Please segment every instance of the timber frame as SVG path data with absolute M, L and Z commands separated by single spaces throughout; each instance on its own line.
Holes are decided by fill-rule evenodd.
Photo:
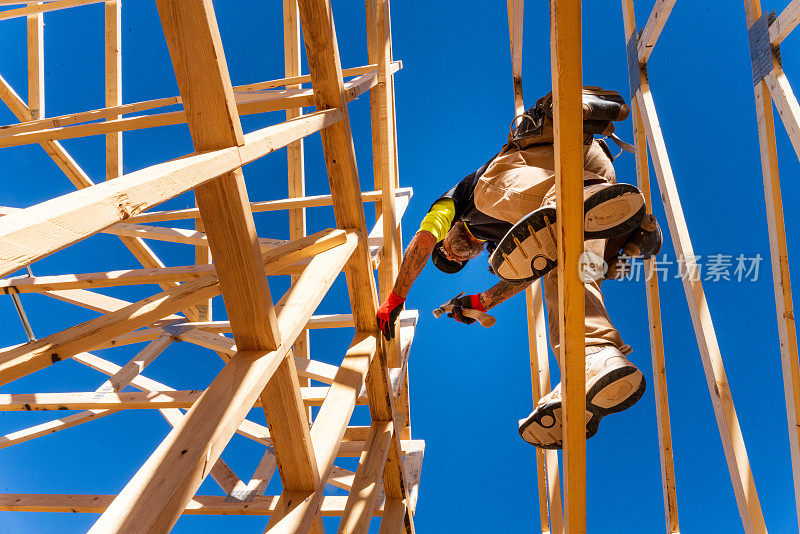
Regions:
M 770 247 L 797 517 L 800 523 L 800 369 L 778 166 L 772 103 L 776 107 L 793 146 L 800 159 L 800 106 L 782 69 L 779 45 L 800 22 L 800 0 L 792 0 L 780 15 L 761 12 L 760 0 L 743 0 L 750 43 L 757 118 Z M 564 301 L 581 304 L 583 297 L 569 291 L 580 283 L 561 272 L 561 263 L 575 253 L 574 221 L 565 220 L 559 234 L 559 299 L 562 354 L 560 358 L 565 396 L 563 505 L 557 453 L 536 449 L 541 533 L 586 533 L 585 440 L 571 428 L 571 420 L 582 418 L 582 392 L 572 384 L 581 384 L 582 358 L 572 357 L 583 352 L 580 340 L 583 317 L 573 310 L 574 316 L 564 316 Z M 677 0 L 657 0 L 644 27 L 637 28 L 634 13 L 634 0 L 621 0 L 630 84 L 638 185 L 650 209 L 653 198 L 662 198 L 675 252 L 684 256 L 688 273 L 697 271 L 696 260 L 656 110 L 647 70 L 648 60 Z M 683 284 L 743 528 L 746 533 L 767 533 L 765 522 L 704 291 L 698 276 L 685 276 Z M 658 281 L 657 276 L 646 281 L 656 415 L 659 439 L 666 533 L 680 533 L 679 527 Z M 562 118 L 559 136 L 559 97 L 577 110 L 574 76 L 580 85 L 580 43 L 566 45 L 558 39 L 559 26 L 579 36 L 581 0 L 550 0 L 552 60 L 556 147 L 572 141 L 571 114 Z M 537 281 L 527 292 L 528 324 L 533 405 L 551 389 L 545 321 L 541 290 Z M 525 109 L 522 98 L 522 45 L 524 0 L 507 0 L 510 33 L 515 115 L 520 115 Z M 580 206 L 565 187 L 563 174 L 571 170 L 562 154 L 555 159 L 560 164 L 558 205 Z M 657 179 L 658 193 L 652 196 L 648 162 L 648 148 Z M 651 269 L 650 260 L 646 260 L 645 270 Z
M 338 532 L 367 532 L 374 517 L 380 516 L 380 533 L 412 532 L 425 441 L 411 439 L 408 394 L 408 360 L 418 312 L 403 311 L 392 343 L 380 336 L 375 315 L 378 301 L 390 291 L 402 256 L 400 220 L 413 192 L 398 185 L 393 76 L 402 66 L 392 58 L 389 0 L 366 0 L 368 65 L 342 70 L 330 0 L 283 0 L 285 78 L 232 87 L 212 0 L 155 0 L 181 95 L 142 102 L 123 103 L 121 96 L 121 0 L 53 0 L 0 11 L 0 20 L 27 17 L 28 102 L 0 76 L 0 98 L 20 121 L 0 131 L 0 147 L 39 143 L 78 190 L 26 208 L 0 207 L 0 277 L 0 292 L 12 296 L 30 341 L 0 350 L 0 386 L 70 359 L 109 377 L 96 391 L 60 393 L 7 393 L 0 396 L 0 410 L 76 410 L 72 414 L 1 436 L 2 449 L 126 410 L 157 410 L 173 428 L 118 495 L 0 494 L 0 511 L 101 513 L 90 532 L 167 532 L 183 514 L 261 515 L 267 532 L 325 532 L 322 517 L 339 516 Z M 46 12 L 103 2 L 105 11 L 105 108 L 48 118 L 44 108 L 43 16 Z M 100 233 L 117 235 L 142 265 L 125 270 L 35 276 L 31 264 Z M 142 371 L 175 342 L 218 353 L 223 365 L 214 380 L 199 390 L 179 391 L 144 375 Z M 195 152 L 127 174 L 122 171 L 122 132 L 187 123 Z M 36 340 L 20 299 L 20 293 L 37 293 L 100 313 L 90 320 Z M 286 147 L 289 199 L 250 201 L 242 166 Z M 347 104 L 367 92 L 370 97 L 374 190 L 361 192 Z M 105 136 L 105 176 L 92 180 L 58 141 L 94 135 Z M 352 343 L 338 366 L 311 358 L 309 329 L 354 328 Z M 305 196 L 304 137 L 320 131 L 331 194 Z M 265 450 L 251 478 L 240 479 L 220 456 L 235 432 L 256 442 Z M 317 316 L 315 310 L 340 273 L 345 273 L 352 312 Z M 253 212 L 288 210 L 289 241 L 257 235 Z M 146 243 L 153 240 L 193 247 L 194 264 L 167 267 Z M 156 284 L 162 289 L 144 300 L 130 302 L 93 291 L 98 288 Z M 306 235 L 306 209 L 332 205 L 337 227 Z M 285 109 L 286 120 L 251 132 L 243 131 L 240 116 Z M 143 343 L 135 357 L 122 367 L 89 351 Z M 150 209 L 185 192 L 193 195 L 197 208 L 160 211 Z M 290 276 L 290 287 L 276 302 L 269 288 L 272 276 Z M 222 496 L 196 494 L 208 474 L 221 486 Z M 369 406 L 369 425 L 350 424 L 356 405 Z M 334 464 L 339 457 L 359 457 L 355 473 Z M 228 320 L 213 320 L 213 305 L 223 297 Z M 253 407 L 264 410 L 268 426 L 246 419 Z M 363 204 L 375 202 L 376 222 L 368 226 Z M 278 470 L 280 494 L 263 495 Z M 169 221 L 192 220 L 195 229 L 171 228 Z M 304 45 L 310 74 L 302 75 L 301 60 Z M 349 492 L 330 495 L 330 486 Z

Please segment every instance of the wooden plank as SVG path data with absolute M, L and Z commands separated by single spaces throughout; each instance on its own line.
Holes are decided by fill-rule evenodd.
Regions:
M 50 512 L 79 513 L 102 513 L 107 510 L 114 499 L 115 495 L 75 495 L 53 494 L 0 494 L 0 511 Z M 251 501 L 241 502 L 226 496 L 202 496 L 198 495 L 191 498 L 182 513 L 188 515 L 237 515 L 268 516 L 274 513 L 278 504 L 279 496 L 255 496 Z M 346 496 L 326 496 L 321 499 L 320 514 L 327 517 L 340 517 L 346 503 Z M 385 509 L 382 505 L 375 509 L 374 514 L 379 517 Z
M 407 515 L 407 507 L 405 501 L 398 499 L 391 499 L 386 501 L 385 507 L 379 530 L 379 534 L 396 534 L 401 533 L 404 527 L 404 522 Z
M 275 350 L 280 343 L 281 334 L 278 330 L 268 282 L 261 266 L 261 255 L 242 170 L 237 168 L 194 188 L 195 197 L 203 219 L 227 311 L 240 350 Z M 210 1 L 179 3 L 172 0 L 159 0 L 157 5 L 174 68 L 195 151 L 215 150 L 244 145 L 244 139 L 213 7 Z
M 295 198 L 255 202 L 250 205 L 252 213 L 274 211 L 287 209 L 291 210 L 302 208 L 326 206 L 332 206 L 332 195 L 315 195 Z M 199 209 L 185 209 L 183 210 L 157 211 L 148 212 L 128 218 L 126 222 L 138 224 L 188 219 L 199 217 Z M 362 202 L 374 202 L 381 199 L 381 191 L 368 191 L 361 193 Z M 396 198 L 405 197 L 409 199 L 413 194 L 413 188 L 408 187 L 396 189 Z M 0 215 L 5 215 L 13 212 L 14 208 L 0 208 Z
M 524 111 L 522 84 L 522 64 L 523 42 L 524 14 L 524 0 L 507 0 L 507 5 L 509 26 L 513 88 L 514 92 L 515 112 L 515 117 L 521 115 Z
M 88 187 L 94 185 L 94 183 L 85 172 L 66 151 L 60 143 L 53 141 L 43 141 L 41 144 L 43 148 L 56 164 L 65 174 L 70 181 L 77 187 Z M 0 75 L 0 97 L 16 117 L 21 121 L 27 121 L 32 119 L 32 114 L 24 102 L 17 94 L 4 78 Z
M 536 406 L 540 398 L 550 392 L 551 388 L 549 365 L 549 353 L 546 328 L 547 318 L 544 308 L 542 290 L 540 281 L 536 281 L 526 289 L 526 299 L 533 407 Z M 536 453 L 541 531 L 562 534 L 564 521 L 559 469 L 558 451 L 537 449 Z
M 785 128 L 794 148 L 798 158 L 800 159 L 800 106 L 782 69 L 778 66 L 765 77 L 765 81 Z
M 298 0 L 302 28 L 314 93 L 315 105 L 319 111 L 338 107 L 344 115 L 344 119 L 322 130 L 321 135 L 336 220 L 339 227 L 353 229 L 366 235 L 367 231 L 363 207 L 360 201 L 360 189 L 351 130 L 347 111 L 344 87 L 331 8 L 328 0 Z M 378 304 L 374 278 L 371 269 L 367 244 L 362 240 L 345 269 L 356 328 L 360 331 L 377 331 L 377 320 L 374 314 Z
M 800 22 L 800 0 L 792 0 L 789 4 L 777 18 L 769 27 L 770 40 L 773 46 L 777 46 L 789 35 Z
M 562 398 L 564 403 L 562 414 L 564 474 L 565 518 L 567 529 L 571 534 L 586 532 L 586 499 L 585 480 L 586 472 L 585 407 L 584 290 L 577 268 L 583 249 L 583 124 L 581 101 L 582 82 L 581 10 L 581 0 L 551 0 L 551 62 L 552 70 L 557 208 L 558 294 Z
M 124 307 L 105 315 L 35 341 L 0 351 L 0 383 L 4 384 L 91 348 L 98 344 L 167 316 L 188 305 L 219 294 L 219 283 L 216 276 L 208 275 Z M 263 256 L 266 267 L 292 262 L 342 243 L 343 233 L 338 230 L 325 233 L 319 233 L 267 252 Z
M 171 337 L 162 335 L 150 343 L 123 367 L 118 367 L 108 380 L 101 385 L 94 394 L 110 391 L 120 391 L 128 384 L 136 379 L 143 369 L 153 361 L 172 341 Z M 4 448 L 42 436 L 54 433 L 113 413 L 114 412 L 103 409 L 94 409 L 76 414 L 72 414 L 66 417 L 43 423 L 18 431 L 13 432 L 0 437 L 0 448 Z
M 206 466 L 216 460 L 272 375 L 284 359 L 299 332 L 355 248 L 357 237 L 351 234 L 346 245 L 317 255 L 299 281 L 291 289 L 285 305 L 278 314 L 279 330 L 284 336 L 278 349 L 272 352 L 240 351 L 228 362 L 203 395 L 187 413 L 183 423 L 171 432 L 93 526 L 90 532 L 120 532 L 165 531 L 171 528 L 189 503 L 206 475 Z
M 642 65 L 647 62 L 652 51 L 659 37 L 677 0 L 656 0 L 646 24 L 642 31 L 638 45 L 638 51 L 639 61 Z M 626 35 L 631 34 L 626 31 Z
M 187 122 L 186 111 L 173 111 L 163 113 L 121 118 L 113 118 L 100 122 L 72 125 L 58 125 L 41 129 L 32 128 L 30 122 L 0 130 L 0 148 L 98 135 L 107 135 L 111 133 L 182 124 Z M 249 115 L 271 111 L 290 109 L 296 109 L 313 104 L 313 93 L 311 89 L 301 90 L 263 91 L 250 94 L 235 93 L 235 98 L 237 103 L 236 107 L 240 116 Z M 354 100 L 377 84 L 376 72 L 372 71 L 347 82 L 345 95 L 347 103 Z M 47 119 L 44 124 L 56 123 L 56 119 Z
M 685 259 L 687 276 L 683 276 L 683 284 L 699 347 L 734 491 L 745 532 L 766 532 L 763 516 L 738 419 L 735 410 L 702 283 L 692 275 L 697 269 L 696 261 L 663 137 L 656 113 L 654 102 L 648 84 L 644 81 L 636 96 L 649 145 L 676 253 Z
M 307 135 L 342 116 L 337 109 L 305 116 L 290 122 L 268 127 L 248 135 L 244 146 L 196 154 L 127 174 L 120 178 L 67 194 L 5 216 L 0 221 L 0 277 L 13 272 L 28 264 L 160 203 L 281 147 L 295 139 Z
M 666 376 L 658 281 L 658 277 L 649 277 L 646 283 L 646 289 L 652 360 L 658 431 L 666 532 L 671 534 L 680 532 L 677 505 L 676 488 Z M 648 213 L 652 213 L 650 178 L 647 151 L 647 138 L 641 118 L 638 102 L 634 99 L 632 103 L 637 181 L 639 188 L 645 198 Z M 631 38 L 636 28 L 634 6 L 633 0 L 625 0 L 623 4 L 623 19 L 627 41 Z M 650 272 L 653 260 L 645 260 L 645 269 Z
M 121 21 L 121 0 L 107 0 L 105 4 L 105 107 L 121 106 L 122 102 Z M 106 134 L 106 179 L 116 178 L 123 175 L 122 136 L 121 132 Z M 119 118 L 118 114 L 109 118 L 115 119 Z
M 0 20 L 7 20 L 24 16 L 30 16 L 47 12 L 103 2 L 105 0 L 59 0 L 61 1 L 33 3 L 25 7 L 10 10 L 0 11 Z
M 3 126 L 0 130 L 0 137 L 13 134 L 61 127 L 101 119 L 118 119 L 121 115 L 181 104 L 180 96 L 162 98 L 112 106 L 81 112 L 33 120 L 29 120 L 16 124 Z M 246 85 L 234 86 L 235 95 L 244 102 L 253 102 L 253 96 L 259 101 L 261 96 L 266 100 L 273 100 L 279 97 L 288 95 L 286 91 L 266 92 L 262 90 L 274 87 L 298 85 L 310 81 L 310 76 L 306 75 L 261 82 Z M 367 65 L 343 70 L 343 76 L 368 74 L 367 79 L 375 77 L 373 71 L 377 71 L 377 65 Z M 243 111 L 255 113 L 268 110 L 249 106 L 238 106 L 241 116 Z M 28 114 L 24 102 L 13 100 L 11 105 L 16 106 L 22 115 Z M 402 62 L 396 61 L 392 63 L 393 72 L 402 68 Z M 356 80 L 350 80 L 344 85 L 351 89 L 355 87 Z M 305 90 L 303 93 L 288 93 L 294 95 L 301 95 L 305 98 L 313 94 Z M 257 95 L 249 95 L 237 93 L 260 91 Z M 365 81 L 362 77 L 361 82 Z
M 393 432 L 392 421 L 379 421 L 372 424 L 366 441 L 367 445 L 365 452 L 361 455 L 353 484 L 338 529 L 340 533 L 364 534 L 368 532 L 374 508 L 377 506 L 381 491 L 379 480 L 384 468 Z
M 283 0 L 284 58 L 284 69 L 286 78 L 292 78 L 300 75 L 302 71 L 301 64 L 302 43 L 300 31 L 299 12 L 296 0 Z M 305 196 L 304 141 L 301 139 L 287 145 L 287 185 L 289 198 L 301 198 Z M 306 213 L 304 207 L 300 207 L 289 210 L 289 233 L 290 239 L 295 239 L 306 235 Z M 308 331 L 304 330 L 299 336 L 292 351 L 296 357 L 309 357 L 310 351 L 310 337 Z M 287 121 L 303 114 L 303 108 L 286 110 Z M 286 89 L 302 89 L 302 84 L 286 85 Z M 309 386 L 309 380 L 304 378 L 300 380 L 300 386 Z M 292 276 L 291 283 L 295 283 L 296 277 Z M 312 417 L 309 411 L 308 418 Z
M 32 119 L 35 120 L 45 116 L 45 99 L 44 94 L 45 84 L 44 77 L 43 18 L 41 13 L 35 13 L 27 16 L 27 44 L 28 66 L 28 107 Z
M 768 78 L 755 85 L 754 92 L 765 198 L 767 222 L 778 328 L 791 460 L 794 485 L 796 516 L 800 522 L 800 419 L 800 368 L 790 273 L 777 150 L 771 96 L 772 91 Z M 748 28 L 762 15 L 760 1 L 745 2 L 746 17 Z M 788 27 L 786 16 L 792 7 L 796 9 L 800 2 L 793 1 L 780 16 L 781 28 Z M 781 100 L 782 96 L 772 94 L 772 99 Z M 779 67 L 773 59 L 774 67 Z
M 346 431 L 347 424 L 352 414 L 371 362 L 378 350 L 377 334 L 368 334 L 357 331 L 352 343 L 343 360 L 330 391 L 314 422 L 311 431 L 320 478 L 324 480 L 328 478 Z M 285 514 L 276 521 L 271 520 L 267 527 L 270 532 L 283 533 L 306 532 L 321 502 L 324 485 L 312 492 L 284 492 L 281 497 Z
M 190 408 L 202 394 L 202 390 L 127 392 L 113 391 L 55 393 L 13 393 L 0 394 L 0 411 L 43 411 L 66 410 L 122 410 L 141 409 Z M 321 406 L 329 391 L 328 387 L 314 386 L 300 387 L 302 402 L 307 406 Z M 365 394 L 358 397 L 357 404 L 366 405 L 368 400 Z M 254 407 L 263 407 L 261 400 L 255 403 Z

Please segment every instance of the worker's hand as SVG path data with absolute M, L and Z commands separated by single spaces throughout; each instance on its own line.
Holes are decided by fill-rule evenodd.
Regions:
M 474 309 L 485 313 L 486 309 L 481 302 L 479 295 L 475 294 L 473 295 L 467 295 L 451 299 L 448 304 L 453 305 L 452 311 L 447 316 L 454 319 L 459 322 L 466 324 L 472 324 L 476 322 L 476 319 L 464 315 L 462 311 L 464 309 Z
M 398 296 L 392 290 L 386 300 L 378 309 L 377 313 L 378 325 L 386 340 L 390 340 L 394 338 L 396 321 L 402 309 L 406 299 Z

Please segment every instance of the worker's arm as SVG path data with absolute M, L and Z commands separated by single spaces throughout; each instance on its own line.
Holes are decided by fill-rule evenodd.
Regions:
M 407 248 L 392 291 L 377 311 L 378 324 L 386 339 L 390 340 L 394 337 L 395 323 L 401 311 L 406 298 L 414 282 L 425 266 L 437 242 L 437 238 L 430 231 L 420 230 L 416 234 Z
M 414 282 L 425 266 L 437 242 L 437 238 L 430 232 L 425 230 L 420 230 L 415 235 L 407 248 L 399 270 L 398 276 L 393 287 L 393 292 L 398 296 L 402 298 L 406 298 Z
M 494 307 L 520 292 L 530 285 L 532 281 L 515 282 L 501 281 L 482 293 L 456 297 L 449 302 L 452 308 L 447 315 L 459 322 L 467 324 L 472 324 L 476 322 L 475 318 L 468 316 L 463 313 L 463 309 L 470 309 L 485 312 L 489 309 Z
M 517 282 L 501 281 L 479 295 L 480 300 L 486 310 L 490 309 L 494 307 L 522 291 L 532 284 L 533 281 L 525 281 Z

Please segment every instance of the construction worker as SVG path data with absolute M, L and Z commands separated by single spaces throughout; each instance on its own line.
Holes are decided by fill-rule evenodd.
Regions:
M 554 147 L 550 142 L 522 148 L 510 144 L 477 171 L 469 175 L 435 201 L 407 249 L 392 291 L 377 311 L 379 325 L 386 339 L 393 339 L 396 322 L 411 287 L 429 259 L 444 273 L 456 273 L 486 248 L 491 252 L 491 270 L 503 280 L 481 293 L 451 299 L 449 317 L 466 324 L 474 324 L 476 314 L 484 313 L 524 289 L 541 276 L 548 315 L 550 342 L 554 353 L 559 355 L 558 306 L 558 287 L 556 271 L 555 196 Z M 660 249 L 660 232 L 652 215 L 645 216 L 644 199 L 634 186 L 616 183 L 611 153 L 605 143 L 589 136 L 584 147 L 584 166 L 585 256 L 611 263 L 611 277 L 621 271 L 620 255 L 647 257 Z M 629 408 L 642 396 L 645 388 L 645 377 L 625 356 L 631 351 L 612 324 L 605 308 L 600 286 L 605 270 L 585 280 L 585 329 L 587 410 L 592 414 L 586 424 L 587 437 L 593 437 L 603 416 Z M 560 384 L 540 400 L 533 412 L 519 422 L 519 432 L 525 441 L 542 448 L 561 448 L 561 401 Z

